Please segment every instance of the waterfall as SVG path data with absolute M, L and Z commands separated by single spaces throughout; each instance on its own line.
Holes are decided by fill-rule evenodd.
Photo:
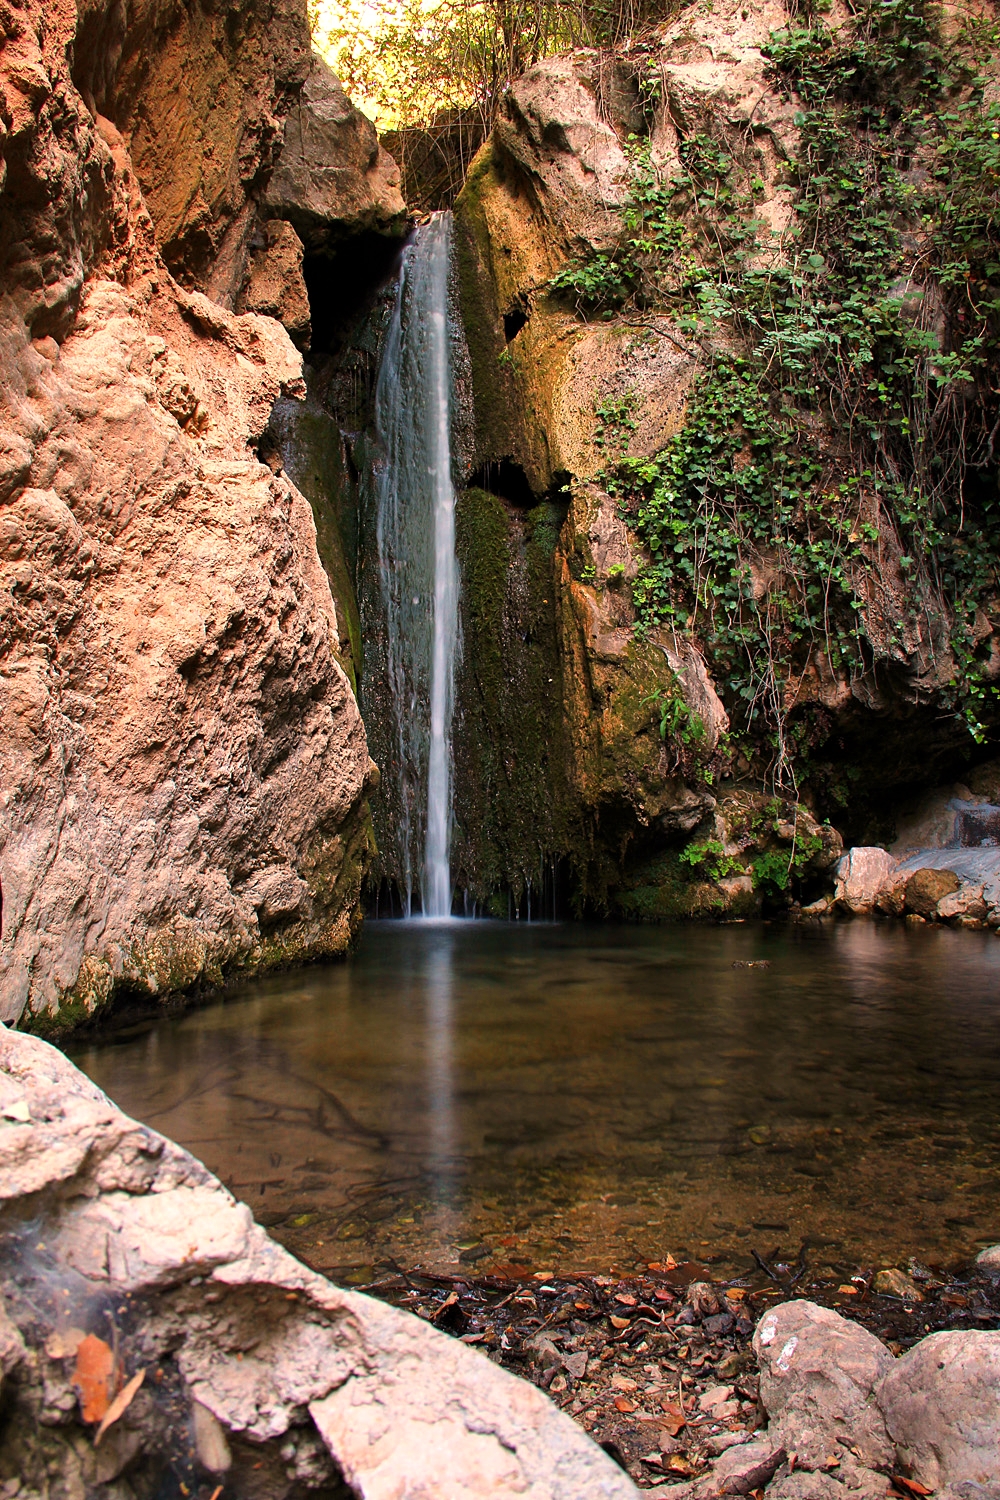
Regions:
M 409 916 L 418 879 L 424 916 L 451 916 L 452 725 L 458 633 L 459 574 L 455 548 L 455 495 L 452 452 L 452 321 L 450 315 L 451 216 L 440 213 L 419 229 L 404 252 L 395 302 L 383 345 L 375 393 L 375 448 L 367 500 L 374 524 L 374 555 L 367 560 L 368 585 L 362 589 L 362 627 L 366 639 L 362 697 L 376 755 L 381 748 L 392 851 L 383 850 L 383 861 L 398 881 Z

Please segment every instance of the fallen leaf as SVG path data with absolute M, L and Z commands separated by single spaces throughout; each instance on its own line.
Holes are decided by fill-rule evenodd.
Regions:
M 109 1392 L 114 1371 L 114 1358 L 110 1345 L 90 1333 L 82 1339 L 77 1349 L 76 1360 L 72 1383 L 78 1394 L 83 1420 L 87 1422 L 100 1422 L 107 1412 L 110 1401 Z
M 633 1413 L 637 1408 L 636 1403 L 623 1396 L 615 1397 L 614 1404 L 619 1413 L 626 1414 Z
M 893 1486 L 906 1496 L 918 1497 L 919 1500 L 934 1493 L 919 1482 L 901 1476 L 891 1475 L 890 1479 Z
M 636 1306 L 637 1299 L 634 1295 L 626 1293 L 618 1293 L 615 1297 L 616 1301 L 630 1307 Z
M 676 1437 L 686 1424 L 686 1417 L 677 1403 L 661 1396 L 660 1403 L 664 1413 L 663 1425 L 671 1437 Z
M 726 1290 L 725 1295 L 729 1300 L 736 1301 L 742 1301 L 746 1296 L 746 1288 L 734 1287 Z
M 109 1427 L 122 1416 L 129 1406 L 144 1380 L 146 1371 L 142 1369 L 132 1377 L 111 1403 L 101 1421 L 94 1438 L 94 1447 L 98 1445 Z
M 854 1296 L 858 1294 L 858 1288 L 855 1286 L 847 1284 L 843 1284 L 837 1287 L 837 1294 Z
M 458 1296 L 453 1290 L 437 1310 L 432 1316 L 432 1320 L 435 1321 L 449 1308 L 458 1303 Z
M 694 1467 L 684 1455 L 678 1454 L 672 1454 L 665 1460 L 664 1467 L 669 1471 L 686 1477 L 694 1474 Z
M 629 1319 L 624 1317 L 619 1317 L 611 1314 L 609 1320 L 613 1327 L 619 1330 L 629 1327 Z

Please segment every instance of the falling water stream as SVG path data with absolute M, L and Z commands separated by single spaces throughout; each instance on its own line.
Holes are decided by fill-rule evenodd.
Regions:
M 451 216 L 440 213 L 419 229 L 405 251 L 390 323 L 384 340 L 375 393 L 376 439 L 368 503 L 373 514 L 377 587 L 369 590 L 368 609 L 377 608 L 378 619 L 363 620 L 366 637 L 374 643 L 361 694 L 370 703 L 381 685 L 382 711 L 391 717 L 390 796 L 394 804 L 395 861 L 406 915 L 411 915 L 418 880 L 421 910 L 426 917 L 447 918 L 453 909 L 450 864 L 452 809 L 451 739 L 458 632 L 459 575 L 455 547 L 455 492 L 451 443 L 452 405 L 450 279 Z

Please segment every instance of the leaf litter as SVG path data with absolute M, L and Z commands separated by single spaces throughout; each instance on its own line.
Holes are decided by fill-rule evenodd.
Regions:
M 875 1287 L 876 1270 L 840 1265 L 808 1274 L 805 1247 L 782 1263 L 777 1249 L 759 1257 L 754 1273 L 714 1283 L 706 1266 L 665 1257 L 640 1274 L 624 1275 L 451 1275 L 393 1268 L 359 1289 L 418 1315 L 543 1389 L 627 1470 L 639 1488 L 686 1480 L 703 1473 L 717 1456 L 766 1422 L 751 1342 L 754 1326 L 770 1304 L 804 1296 L 864 1324 L 898 1354 L 931 1331 L 947 1328 L 1000 1328 L 1000 1286 L 972 1268 L 927 1268 L 911 1260 L 908 1274 L 924 1300 L 886 1296 Z M 911 1483 L 897 1487 L 906 1500 L 916 1500 L 920 1489 Z

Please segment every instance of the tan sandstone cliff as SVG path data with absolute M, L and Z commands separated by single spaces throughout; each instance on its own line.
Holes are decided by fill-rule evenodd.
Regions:
M 5 903 L 0 963 L 0 1018 L 43 1024 L 76 1020 L 117 993 L 158 994 L 281 961 L 343 952 L 351 936 L 370 841 L 365 796 L 374 774 L 355 700 L 340 663 L 336 611 L 317 553 L 311 509 L 287 479 L 258 462 L 253 449 L 277 396 L 301 394 L 301 358 L 277 321 L 224 308 L 250 304 L 255 236 L 285 212 L 259 203 L 281 145 L 284 115 L 303 108 L 302 85 L 313 69 L 303 8 L 249 4 L 224 14 L 202 5 L 119 6 L 5 5 L 0 94 L 0 861 Z M 392 231 L 403 214 L 397 183 L 369 125 L 343 104 L 328 130 L 350 138 L 325 206 L 331 235 L 374 225 Z M 284 280 L 302 307 L 301 245 Z

